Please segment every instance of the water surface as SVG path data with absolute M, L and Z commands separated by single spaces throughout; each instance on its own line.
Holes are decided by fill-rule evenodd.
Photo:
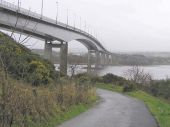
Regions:
M 157 65 L 155 66 L 138 66 L 143 69 L 144 69 L 145 72 L 150 73 L 154 80 L 155 79 L 163 79 L 170 78 L 170 65 Z M 123 76 L 123 77 L 125 76 L 124 73 L 126 71 L 130 68 L 133 68 L 130 66 L 109 66 L 111 67 L 107 67 L 103 69 L 98 72 L 100 76 L 104 75 L 108 73 L 112 73 L 119 76 Z

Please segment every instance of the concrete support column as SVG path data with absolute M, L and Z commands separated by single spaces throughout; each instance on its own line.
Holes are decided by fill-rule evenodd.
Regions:
M 114 61 L 114 57 L 115 56 L 111 55 L 111 65 L 113 65 Z
M 91 72 L 91 61 L 92 63 L 91 58 L 91 50 L 88 50 L 88 58 L 86 59 L 88 59 L 87 72 L 89 75 Z
M 106 65 L 109 65 L 109 56 L 110 55 L 106 54 Z
M 100 61 L 99 56 L 99 51 L 95 51 L 95 69 L 97 70 L 99 66 L 99 59 Z
M 44 53 L 45 59 L 47 59 L 51 61 L 52 62 L 53 62 L 52 57 L 52 46 L 50 41 L 49 43 L 46 39 L 45 44 L 45 49 Z
M 109 55 L 109 64 L 112 65 L 112 55 Z
M 106 67 L 107 63 L 107 57 L 105 53 L 104 55 L 104 64 Z
M 101 62 L 104 67 L 105 64 L 105 54 L 104 53 L 100 54 L 102 55 Z
M 108 65 L 112 64 L 111 63 L 111 58 L 109 53 L 108 58 Z
M 61 43 L 60 54 L 60 74 L 64 76 L 67 76 L 67 63 L 68 49 L 68 44 L 66 41 L 64 44 L 64 41 L 62 45 Z
M 110 65 L 113 65 L 113 57 L 111 53 L 110 58 Z
M 103 53 L 99 52 L 99 64 L 101 67 L 102 63 L 102 54 Z

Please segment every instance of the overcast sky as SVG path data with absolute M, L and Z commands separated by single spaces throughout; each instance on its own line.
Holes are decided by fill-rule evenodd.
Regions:
M 86 22 L 92 26 L 100 33 L 100 37 L 104 41 L 100 42 L 109 50 L 115 52 L 120 51 L 118 52 L 125 51 L 170 51 L 170 0 L 58 0 L 59 4 L 59 19 L 63 19 L 62 16 L 66 15 L 66 9 L 64 12 L 62 8 L 69 8 L 69 19 L 70 23 L 73 23 L 73 19 L 76 17 L 79 22 L 78 15 L 82 17 L 82 21 L 86 20 Z M 44 0 L 44 15 L 55 19 L 57 10 L 56 7 L 56 0 Z M 40 13 L 41 7 L 41 0 L 22 0 L 22 6 L 26 8 L 30 8 L 35 11 Z M 77 43 L 73 42 L 71 48 L 74 49 L 78 47 L 83 50 L 85 49 Z M 13 2 L 17 3 L 17 0 L 6 0 L 13 3 Z M 79 24 L 77 21 L 77 26 Z

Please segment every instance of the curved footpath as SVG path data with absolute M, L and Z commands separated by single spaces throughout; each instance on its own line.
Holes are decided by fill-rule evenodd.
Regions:
M 101 98 L 101 102 L 97 105 L 93 107 L 93 108 L 73 119 L 64 123 L 58 127 L 157 127 L 156 121 L 155 120 L 150 113 L 143 102 L 137 100 L 117 93 L 105 90 L 98 89 L 97 92 Z

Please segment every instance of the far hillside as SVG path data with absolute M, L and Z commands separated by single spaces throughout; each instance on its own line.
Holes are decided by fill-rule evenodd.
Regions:
M 130 53 L 126 52 L 128 53 L 113 53 L 113 65 L 170 65 L 170 53 L 166 52 L 156 52 L 152 53 L 146 52 Z M 77 62 L 79 64 L 87 64 L 87 54 L 77 55 L 79 54 L 70 54 L 69 53 L 68 58 L 69 63 L 73 63 Z M 54 50 L 53 55 L 53 59 L 54 63 L 59 63 L 60 59 L 60 56 L 59 52 L 55 52 Z M 44 50 L 40 49 L 34 49 L 31 51 L 42 56 L 43 58 L 44 54 Z

